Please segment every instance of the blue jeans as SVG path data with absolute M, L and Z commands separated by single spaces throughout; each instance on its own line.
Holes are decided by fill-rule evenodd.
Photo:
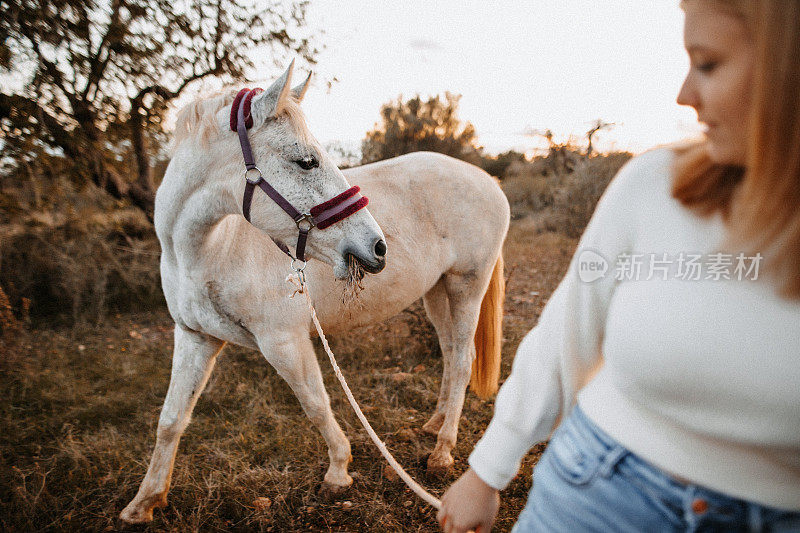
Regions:
M 800 512 L 785 511 L 738 499 L 694 485 L 681 483 L 632 453 L 601 430 L 576 406 L 568 418 L 559 426 L 534 471 L 534 484 L 525 507 L 511 533 L 536 532 L 561 533 L 604 532 L 800 532 Z

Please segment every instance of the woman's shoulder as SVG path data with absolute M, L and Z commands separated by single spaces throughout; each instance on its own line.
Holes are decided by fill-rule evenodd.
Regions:
M 675 145 L 668 145 L 655 147 L 633 157 L 622 166 L 614 181 L 631 181 L 632 183 L 659 180 L 670 179 L 672 175 L 672 169 L 675 159 Z
M 669 195 L 673 172 L 675 153 L 673 144 L 653 148 L 633 157 L 622 166 L 609 185 L 605 195 L 609 200 L 617 202 L 622 201 L 642 200 L 665 194 Z
M 654 148 L 635 156 L 623 165 L 611 181 L 599 200 L 594 213 L 595 224 L 602 226 L 611 225 L 618 228 L 633 228 L 644 213 L 660 212 L 670 200 L 672 168 L 675 155 L 673 148 L 668 146 Z

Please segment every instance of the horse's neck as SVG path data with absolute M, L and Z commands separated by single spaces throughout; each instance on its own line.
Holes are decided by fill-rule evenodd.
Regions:
M 203 245 L 209 236 L 226 216 L 239 213 L 240 209 L 231 190 L 222 182 L 198 182 L 199 176 L 174 174 L 165 177 L 159 192 L 157 204 L 156 229 L 162 245 L 162 251 L 171 255 L 174 260 L 188 264 L 197 264 L 204 260 Z

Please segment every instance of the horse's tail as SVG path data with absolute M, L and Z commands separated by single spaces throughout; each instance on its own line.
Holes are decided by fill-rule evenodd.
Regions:
M 501 358 L 503 305 L 505 294 L 504 265 L 502 250 L 497 259 L 488 287 L 481 304 L 478 324 L 474 339 L 476 351 L 476 358 L 473 363 L 470 387 L 480 399 L 488 399 L 497 392 L 500 372 Z

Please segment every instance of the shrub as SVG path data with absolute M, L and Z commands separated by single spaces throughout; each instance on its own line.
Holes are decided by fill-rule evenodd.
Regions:
M 439 95 L 424 100 L 418 95 L 406 101 L 399 97 L 394 101 L 384 104 L 381 109 L 381 124 L 376 124 L 374 129 L 368 132 L 362 143 L 362 165 L 416 151 L 430 151 L 442 153 L 476 164 L 480 163 L 480 148 L 476 143 L 476 134 L 474 126 L 468 122 L 462 122 L 458 117 L 458 105 L 460 96 L 446 92 L 443 100 Z
M 555 196 L 554 211 L 563 215 L 566 224 L 561 231 L 571 237 L 580 237 L 594 212 L 597 203 L 610 182 L 624 163 L 630 158 L 630 154 L 624 153 L 616 153 L 603 157 L 597 157 L 585 159 L 578 163 L 574 171 L 565 178 L 564 185 Z
M 510 166 L 516 163 L 526 163 L 525 154 L 512 150 L 504 152 L 494 157 L 486 156 L 481 157 L 480 165 L 485 171 L 491 175 L 502 179 Z
M 77 322 L 89 320 L 100 323 L 108 311 L 134 310 L 156 305 L 163 305 L 159 272 L 159 246 L 152 229 L 141 213 L 130 211 L 113 215 L 103 215 L 83 220 L 75 219 L 59 227 L 27 226 L 4 239 L 0 245 L 0 286 L 5 288 L 13 307 L 20 309 L 28 298 L 30 316 L 34 321 Z
M 563 152 L 551 152 L 547 156 L 538 158 L 526 163 L 512 163 L 506 171 L 502 186 L 511 207 L 512 217 L 516 219 L 533 216 L 537 221 L 538 232 L 555 231 L 570 237 L 579 237 L 583 232 L 595 209 L 597 202 L 616 173 L 632 155 L 622 152 L 588 158 L 571 156 L 565 159 Z

